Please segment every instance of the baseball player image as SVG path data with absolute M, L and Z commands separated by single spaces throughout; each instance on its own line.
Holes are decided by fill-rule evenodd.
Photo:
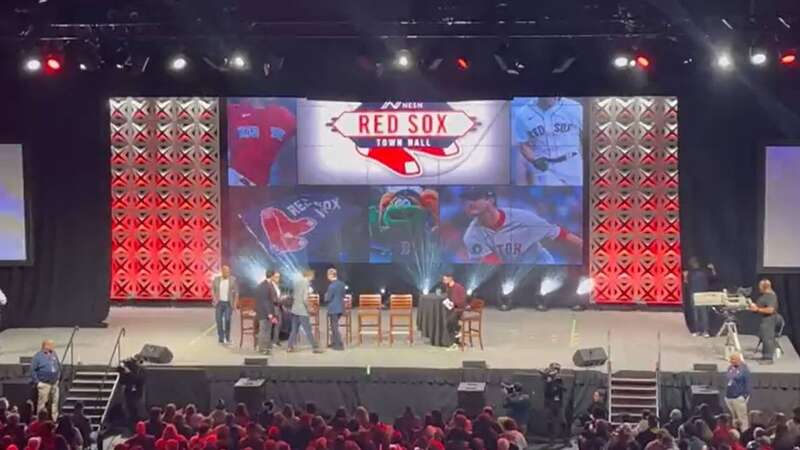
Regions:
M 471 220 L 463 236 L 463 240 L 470 262 L 478 262 L 488 264 L 515 263 L 556 264 L 554 257 L 543 244 L 549 241 L 561 241 L 578 249 L 582 248 L 582 239 L 561 226 L 550 223 L 531 210 L 507 207 L 498 207 L 496 195 L 491 189 L 474 187 L 466 189 L 460 195 L 465 213 Z
M 261 186 L 291 184 L 296 183 L 296 170 L 286 170 L 296 166 L 296 133 L 297 129 L 296 110 L 296 99 L 256 98 L 230 99 L 228 106 L 229 162 L 228 180 L 230 186 Z
M 580 186 L 583 182 L 583 153 L 582 142 L 583 120 L 583 107 L 578 101 L 562 97 L 534 97 L 530 98 L 515 99 L 515 104 L 512 108 L 512 144 L 514 164 L 513 182 L 517 185 L 559 186 Z

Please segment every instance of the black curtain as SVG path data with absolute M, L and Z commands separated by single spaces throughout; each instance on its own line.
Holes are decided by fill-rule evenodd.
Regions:
M 0 267 L 0 287 L 10 299 L 4 313 L 4 327 L 95 325 L 103 321 L 108 313 L 110 242 L 110 173 L 107 108 L 102 99 L 92 96 L 84 97 L 47 79 L 23 90 L 15 79 L 3 81 L 3 97 L 0 113 L 0 142 L 23 143 L 25 147 L 26 180 L 32 212 L 33 264 L 26 267 Z

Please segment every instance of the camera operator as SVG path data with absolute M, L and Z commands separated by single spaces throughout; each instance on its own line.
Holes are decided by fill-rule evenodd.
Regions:
M 503 402 L 503 406 L 506 411 L 506 415 L 514 420 L 522 433 L 525 434 L 526 432 L 530 414 L 531 404 L 531 399 L 529 394 L 524 393 L 521 384 L 515 383 L 510 385 L 503 383 L 503 388 L 505 392 L 505 397 Z
M 123 360 L 117 370 L 120 376 L 119 382 L 124 388 L 124 393 L 125 405 L 128 417 L 131 424 L 135 424 L 140 418 L 140 405 L 143 399 L 144 375 L 144 371 L 141 366 L 143 362 L 140 355 Z
M 563 416 L 563 396 L 565 389 L 563 385 L 563 380 L 559 377 L 561 368 L 560 364 L 553 362 L 543 371 L 545 386 L 544 401 L 545 399 L 545 421 L 551 442 L 558 438 L 565 438 L 565 420 Z

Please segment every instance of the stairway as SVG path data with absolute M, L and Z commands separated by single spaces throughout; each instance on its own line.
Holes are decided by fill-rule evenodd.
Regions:
M 94 431 L 99 430 L 104 415 L 116 390 L 119 378 L 119 374 L 114 370 L 108 372 L 98 371 L 78 370 L 75 374 L 66 398 L 62 405 L 62 412 L 69 413 L 73 411 L 76 402 L 81 401 L 84 406 L 84 413 L 90 421 Z
M 641 419 L 643 411 L 647 410 L 654 414 L 658 414 L 658 380 L 655 372 L 617 372 L 611 376 L 609 398 L 609 418 L 612 423 L 637 422 Z

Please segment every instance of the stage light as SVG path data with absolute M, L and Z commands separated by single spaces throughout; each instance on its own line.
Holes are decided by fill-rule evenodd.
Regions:
M 26 71 L 32 73 L 40 71 L 42 68 L 42 64 L 41 60 L 37 57 L 29 57 L 24 60 L 23 66 Z
M 406 49 L 403 49 L 398 51 L 395 57 L 395 66 L 402 70 L 408 70 L 411 66 L 412 60 L 412 56 L 410 51 Z
M 467 295 L 470 296 L 473 294 L 473 290 L 472 289 L 468 289 L 466 292 Z
M 576 295 L 585 295 L 589 293 L 593 290 L 594 286 L 594 280 L 590 277 L 582 277 L 580 281 L 576 290 Z
M 635 62 L 636 66 L 641 67 L 639 68 L 645 69 L 649 68 L 650 64 L 651 64 L 650 60 L 647 56 L 643 55 L 639 55 L 635 58 Z
M 797 55 L 795 50 L 791 50 L 783 52 L 780 56 L 779 61 L 782 65 L 787 66 L 795 64 L 797 61 Z
M 724 70 L 730 70 L 733 66 L 733 59 L 730 54 L 726 52 L 721 53 L 717 54 L 715 62 L 717 67 Z
M 60 72 L 63 66 L 60 58 L 54 55 L 48 55 L 45 59 L 45 65 L 46 71 L 52 74 Z
M 381 295 L 385 295 L 386 293 L 387 292 L 385 287 L 381 287 L 380 289 L 380 293 Z
M 629 67 L 629 66 L 632 61 L 635 65 L 635 62 L 628 57 L 624 55 L 617 55 L 613 60 L 613 65 L 618 69 L 623 69 Z
M 180 72 L 186 69 L 188 65 L 188 59 L 183 55 L 175 55 L 169 62 L 168 66 L 171 70 L 176 72 Z
M 510 43 L 502 43 L 493 55 L 493 56 L 500 70 L 510 75 L 517 76 L 526 68 L 520 53 L 517 49 L 514 49 Z
M 456 66 L 459 70 L 464 71 L 468 70 L 470 67 L 470 62 L 467 58 L 463 57 L 458 57 L 456 60 Z
M 235 70 L 245 70 L 249 66 L 247 57 L 243 53 L 239 52 L 234 52 L 229 59 L 228 62 L 229 67 Z
M 515 287 L 515 284 L 513 280 L 506 280 L 502 283 L 501 287 L 501 291 L 504 296 L 506 296 L 510 295 L 513 291 Z
M 751 48 L 750 51 L 750 60 L 751 64 L 758 66 L 764 65 L 768 61 L 767 53 L 765 50 L 758 48 L 757 49 Z
M 556 277 L 546 276 L 542 281 L 539 292 L 541 296 L 545 296 L 555 291 L 560 288 L 563 283 L 561 279 Z

